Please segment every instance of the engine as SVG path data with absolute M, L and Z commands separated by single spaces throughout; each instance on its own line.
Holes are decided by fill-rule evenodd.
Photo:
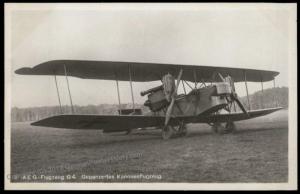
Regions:
M 151 111 L 158 111 L 165 107 L 167 107 L 171 101 L 172 95 L 177 95 L 174 93 L 175 89 L 175 81 L 174 77 L 170 74 L 168 74 L 162 77 L 164 78 L 162 79 L 163 85 L 159 86 L 143 92 L 141 92 L 141 96 L 148 94 L 148 100 L 143 104 L 148 107 L 149 107 Z
M 148 107 L 149 107 L 150 110 L 154 112 L 157 111 L 158 111 L 167 106 L 169 103 L 166 98 L 164 92 L 163 85 L 156 87 L 143 92 L 141 92 L 141 96 L 147 95 L 148 93 L 148 98 L 145 102 L 144 105 Z

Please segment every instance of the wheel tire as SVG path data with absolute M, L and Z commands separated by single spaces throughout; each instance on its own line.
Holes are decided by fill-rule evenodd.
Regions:
M 179 137 L 186 136 L 187 134 L 187 129 L 185 124 L 183 123 L 185 122 L 180 122 L 179 125 L 176 126 L 172 126 L 172 128 L 174 132 L 174 137 Z
M 125 134 L 127 135 L 131 134 L 132 130 L 133 129 L 130 129 L 126 131 Z
M 214 123 L 212 126 L 212 131 L 217 134 L 222 134 L 226 131 L 225 130 L 224 126 L 220 123 Z
M 214 133 L 218 133 L 218 126 L 214 124 L 211 126 L 211 128 Z
M 229 133 L 234 132 L 236 131 L 236 127 L 234 123 L 235 122 L 228 121 L 230 122 L 227 122 L 225 127 L 227 132 L 231 132 Z
M 185 124 L 184 123 L 180 125 L 179 134 L 179 136 L 183 137 L 181 136 L 186 136 L 187 134 L 187 128 Z
M 174 132 L 173 128 L 172 127 L 168 125 L 168 126 L 163 127 L 162 132 L 162 138 L 165 140 L 169 139 L 173 136 Z

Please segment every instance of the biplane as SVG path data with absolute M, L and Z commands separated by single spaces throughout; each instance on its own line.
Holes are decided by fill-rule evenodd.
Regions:
M 61 109 L 60 99 L 56 76 L 65 76 L 67 83 L 72 111 L 72 114 L 62 114 L 50 117 L 31 123 L 34 126 L 75 129 L 99 129 L 106 133 L 123 131 L 128 134 L 132 129 L 153 128 L 161 129 L 163 139 L 168 139 L 177 136 L 183 136 L 187 134 L 187 129 L 186 124 L 191 123 L 206 123 L 210 125 L 215 133 L 234 132 L 236 129 L 234 122 L 253 118 L 269 114 L 281 109 L 280 107 L 252 110 L 250 105 L 247 82 L 261 82 L 263 92 L 263 83 L 269 81 L 273 81 L 275 88 L 275 78 L 280 72 L 262 70 L 220 67 L 150 63 L 106 61 L 59 60 L 53 60 L 42 63 L 32 68 L 27 67 L 21 68 L 15 71 L 16 74 L 27 75 L 54 75 L 57 91 L 59 104 Z M 119 107 L 117 115 L 88 115 L 76 114 L 74 110 L 68 80 L 68 76 L 72 76 L 84 79 L 92 79 L 115 80 L 118 94 Z M 135 108 L 132 82 L 149 82 L 152 81 L 159 81 L 160 85 L 141 92 L 141 96 L 147 96 L 144 106 L 148 107 L 150 111 L 143 114 L 140 108 Z M 120 101 L 119 81 L 129 81 L 131 90 L 132 102 L 132 108 L 122 109 Z M 235 82 L 245 82 L 248 104 L 246 109 L 239 99 L 235 89 Z M 185 93 L 178 94 L 178 88 L 181 83 Z M 190 87 L 190 91 L 187 91 L 186 87 Z

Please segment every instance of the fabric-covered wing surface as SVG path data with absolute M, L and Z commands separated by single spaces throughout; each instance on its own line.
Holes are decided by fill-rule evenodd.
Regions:
M 32 123 L 32 125 L 37 126 L 53 127 L 58 128 L 81 129 L 97 129 L 106 131 L 110 132 L 119 131 L 124 131 L 130 129 L 155 126 L 161 125 L 164 121 L 164 117 L 145 116 L 137 115 L 78 115 L 59 115 L 51 117 Z
M 26 67 L 16 70 L 15 73 L 25 75 L 65 75 L 64 68 L 65 66 L 68 75 L 85 79 L 94 79 L 113 80 L 117 79 L 123 81 L 129 81 L 129 72 L 128 68 L 130 64 L 132 75 L 132 81 L 138 82 L 155 81 L 160 80 L 162 76 L 169 73 L 176 75 L 182 67 L 184 73 L 181 79 L 194 82 L 196 77 L 198 82 L 202 81 L 207 82 L 214 81 L 213 77 L 218 72 L 225 76 L 230 75 L 234 80 L 236 82 L 245 81 L 245 71 L 246 73 L 247 81 L 255 82 L 270 81 L 279 74 L 278 72 L 261 70 L 233 68 L 219 67 L 215 67 L 192 65 L 181 65 L 171 64 L 126 62 L 106 61 L 93 61 L 71 60 L 53 60 L 38 65 L 32 68 Z M 195 71 L 196 76 L 193 75 Z
M 95 129 L 104 130 L 104 132 L 109 132 L 124 131 L 130 129 L 158 126 L 163 126 L 166 117 L 160 116 L 154 116 L 132 115 L 67 115 L 59 115 L 51 117 L 32 123 L 32 125 L 36 126 L 53 127 L 58 128 L 81 129 Z M 243 113 L 237 113 L 225 114 L 209 116 L 184 116 L 173 118 L 172 117 L 169 123 L 171 125 L 176 124 L 178 120 L 184 121 L 186 123 L 202 123 L 225 122 L 229 120 L 234 121 L 244 120 L 272 113 L 283 108 L 272 108 L 270 109 L 266 109 L 251 111 L 249 111 L 250 118 Z
M 216 115 L 205 117 L 201 117 L 195 121 L 198 122 L 212 123 L 219 122 L 227 122 L 228 120 L 233 121 L 238 121 L 245 120 L 249 119 L 266 115 L 282 109 L 282 107 L 278 107 L 276 108 L 272 108 L 256 110 L 248 111 L 249 117 L 245 114 L 242 112 L 223 114 Z

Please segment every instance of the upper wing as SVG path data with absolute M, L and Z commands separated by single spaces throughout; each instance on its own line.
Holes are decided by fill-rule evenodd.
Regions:
M 64 68 L 65 66 L 68 75 L 85 79 L 96 79 L 113 80 L 117 79 L 121 81 L 126 81 L 130 80 L 128 67 L 131 66 L 132 77 L 132 81 L 140 82 L 151 81 L 156 81 L 161 79 L 163 75 L 170 73 L 176 76 L 181 68 L 184 72 L 182 76 L 183 80 L 194 82 L 196 77 L 198 82 L 200 81 L 209 82 L 214 81 L 213 76 L 218 72 L 224 75 L 230 75 L 234 80 L 236 82 L 245 81 L 245 71 L 246 73 L 247 81 L 257 82 L 273 80 L 280 72 L 260 70 L 220 67 L 215 67 L 191 65 L 162 64 L 156 63 L 119 62 L 113 61 L 93 61 L 71 60 L 53 60 L 38 65 L 32 68 L 26 67 L 16 70 L 15 73 L 25 75 L 65 75 Z M 196 76 L 193 75 L 195 71 Z
M 58 128 L 81 129 L 101 129 L 105 132 L 109 132 L 124 131 L 130 129 L 157 126 L 164 126 L 165 116 L 155 116 L 133 115 L 60 115 L 51 117 L 32 123 L 32 125 L 37 126 L 53 127 Z M 169 124 L 176 124 L 178 120 L 184 121 L 186 123 L 204 123 L 225 122 L 229 120 L 233 121 L 244 120 L 260 116 L 266 115 L 281 109 L 282 108 L 272 108 L 270 109 L 266 109 L 251 111 L 249 111 L 249 117 L 243 113 L 238 113 L 224 114 L 209 116 L 183 116 L 171 118 Z

